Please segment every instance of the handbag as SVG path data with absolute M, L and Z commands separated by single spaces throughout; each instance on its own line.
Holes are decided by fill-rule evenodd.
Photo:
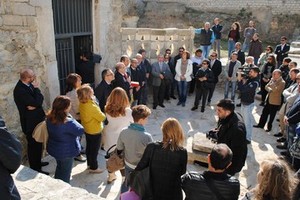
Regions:
M 49 136 L 48 135 L 47 125 L 45 120 L 43 120 L 43 121 L 36 125 L 36 127 L 34 129 L 32 136 L 34 138 L 36 142 L 43 143 L 43 147 L 46 151 L 48 139 Z
M 139 196 L 132 190 L 130 190 L 126 192 L 121 194 L 120 196 L 120 200 L 140 200 Z
M 147 167 L 142 170 L 138 171 L 134 170 L 130 175 L 129 182 L 129 184 L 133 191 L 142 199 L 150 199 L 148 198 L 152 197 L 152 190 L 150 172 L 150 167 Z
M 118 155 L 116 147 L 112 152 L 111 150 L 117 145 L 113 145 L 107 150 L 105 158 L 107 159 L 106 163 L 107 171 L 111 173 L 119 170 L 124 168 L 125 166 L 125 164 L 123 154 Z
M 154 148 L 153 151 L 152 151 L 149 163 L 149 166 L 139 171 L 135 170 L 129 174 L 129 185 L 134 192 L 142 199 L 152 200 L 153 198 L 152 189 L 151 178 L 150 167 L 152 162 L 152 158 L 154 153 Z

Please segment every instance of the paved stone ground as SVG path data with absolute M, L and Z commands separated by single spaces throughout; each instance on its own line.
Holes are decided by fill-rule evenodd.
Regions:
M 166 108 L 158 108 L 153 110 L 147 125 L 146 126 L 147 131 L 150 132 L 155 140 L 160 140 L 162 136 L 160 129 L 162 122 L 169 117 L 177 118 L 181 123 L 185 131 L 186 138 L 191 137 L 198 132 L 206 132 L 215 126 L 217 118 L 215 112 L 215 105 L 217 101 L 223 98 L 223 86 L 219 85 L 212 100 L 212 105 L 206 108 L 205 112 L 201 114 L 200 110 L 195 111 L 191 111 L 194 100 L 194 96 L 189 96 L 187 102 L 186 107 L 176 106 L 178 100 L 171 100 L 165 103 Z M 87 194 L 81 190 L 76 190 L 63 182 L 55 180 L 51 180 L 48 176 L 40 175 L 34 175 L 25 168 L 21 168 L 14 176 L 16 184 L 19 189 L 22 199 L 58 199 L 59 195 L 63 199 L 85 199 Z M 276 147 L 276 138 L 272 135 L 278 132 L 278 122 L 274 120 L 273 130 L 268 133 L 261 129 L 253 129 L 253 141 L 248 147 L 248 154 L 245 166 L 238 175 L 241 185 L 241 196 L 249 189 L 256 185 L 256 175 L 259 169 L 259 163 L 264 160 L 270 158 L 276 158 L 280 151 Z M 72 175 L 71 186 L 84 189 L 93 195 L 88 198 L 94 199 L 96 195 L 101 198 L 110 200 L 119 199 L 119 193 L 122 180 L 120 173 L 117 173 L 117 179 L 113 184 L 107 185 L 106 180 L 108 175 L 106 171 L 101 174 L 89 174 L 86 170 L 86 163 L 80 163 L 75 160 Z M 51 156 L 47 156 L 43 159 L 50 162 L 50 165 L 43 168 L 43 170 L 50 172 L 50 177 L 53 177 L 55 170 L 56 162 Z M 256 100 L 256 105 L 253 112 L 256 123 L 258 122 L 262 107 L 258 106 L 260 102 Z M 98 157 L 99 167 L 105 169 L 104 151 L 100 150 Z M 188 171 L 202 171 L 206 168 L 196 165 L 188 164 Z M 300 57 L 293 59 L 300 63 Z M 236 111 L 239 112 L 241 108 L 237 108 Z M 74 193 L 79 195 L 69 195 Z

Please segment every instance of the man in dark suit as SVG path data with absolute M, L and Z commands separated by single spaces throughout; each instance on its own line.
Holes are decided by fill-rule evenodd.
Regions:
M 172 78 L 172 74 L 170 70 L 168 65 L 164 62 L 164 56 L 160 54 L 159 56 L 158 54 L 158 61 L 152 64 L 152 73 L 151 73 L 153 78 L 152 82 L 153 88 L 153 109 L 156 109 L 157 105 L 158 105 L 164 108 L 165 107 L 163 103 L 164 99 L 166 84 L 166 79 L 170 79 Z
M 102 80 L 95 89 L 95 95 L 99 102 L 99 105 L 102 112 L 104 112 L 104 108 L 106 104 L 107 99 L 111 92 L 113 88 L 112 84 L 111 83 L 114 79 L 114 74 L 111 69 L 104 69 L 102 72 Z
M 286 36 L 282 36 L 281 39 L 281 44 L 277 45 L 274 52 L 277 56 L 276 58 L 277 62 L 277 68 L 279 68 L 280 67 L 282 63 L 284 58 L 288 57 L 288 53 L 290 49 L 290 45 L 288 44 L 287 43 L 287 38 Z
M 37 124 L 45 120 L 45 114 L 42 106 L 44 98 L 40 91 L 38 82 L 34 79 L 36 78 L 34 72 L 30 69 L 23 69 L 20 74 L 20 79 L 16 85 L 14 89 L 14 100 L 16 104 L 19 111 L 20 118 L 22 130 L 26 136 L 27 142 L 27 154 L 29 162 L 30 168 L 39 172 L 47 174 L 49 173 L 41 171 L 42 164 L 44 166 L 48 164 L 47 162 L 43 163 L 41 162 L 42 152 L 42 144 L 35 141 L 32 136 L 33 131 Z
M 222 65 L 221 61 L 217 59 L 217 54 L 216 52 L 212 52 L 210 56 L 210 67 L 214 75 L 214 82 L 210 88 L 209 87 L 208 96 L 208 103 L 206 104 L 210 105 L 211 99 L 213 95 L 215 88 L 215 87 L 218 82 L 218 76 L 221 74 L 222 70 Z
M 141 88 L 144 86 L 145 82 L 144 75 L 143 71 L 139 68 L 138 67 L 138 60 L 135 58 L 133 58 L 129 61 L 131 62 L 130 66 L 127 70 L 127 74 L 129 75 L 132 82 L 130 83 L 137 82 L 138 82 L 138 85 L 130 85 L 132 86 L 133 94 L 133 101 L 131 105 L 132 106 L 138 105 L 142 104 L 141 99 Z
M 120 62 L 119 62 L 116 64 L 115 79 L 113 83 L 113 86 L 114 88 L 119 87 L 123 88 L 127 94 L 130 102 L 131 98 L 132 91 L 130 87 L 130 78 L 126 72 L 126 67 L 124 63 Z

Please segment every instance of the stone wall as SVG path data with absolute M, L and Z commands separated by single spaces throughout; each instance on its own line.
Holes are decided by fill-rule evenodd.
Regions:
M 158 5 L 161 3 L 179 3 L 189 8 L 193 8 L 197 10 L 203 10 L 204 7 L 208 11 L 214 11 L 219 10 L 222 12 L 230 12 L 235 10 L 239 10 L 242 8 L 249 9 L 253 10 L 263 8 L 268 8 L 268 10 L 275 14 L 281 14 L 279 13 L 288 14 L 294 14 L 299 13 L 300 9 L 300 2 L 297 0 L 250 0 L 252 1 L 238 0 L 231 1 L 225 0 L 185 0 L 187 1 L 179 0 L 143 0 L 142 2 L 149 3 L 147 2 L 153 3 Z
M 124 27 L 132 27 L 130 22 L 137 21 L 137 28 L 176 28 L 185 29 L 190 27 L 201 28 L 206 21 L 212 22 L 215 17 L 219 17 L 221 19 L 224 26 L 224 32 L 223 37 L 226 38 L 231 24 L 235 21 L 239 21 L 242 26 L 242 31 L 248 24 L 249 20 L 254 20 L 256 23 L 256 27 L 261 36 L 261 39 L 270 42 L 278 42 L 281 35 L 285 35 L 291 39 L 296 39 L 300 33 L 299 23 L 300 17 L 299 13 L 300 9 L 300 1 L 296 0 L 284 1 L 286 0 L 254 0 L 249 3 L 247 1 L 239 0 L 234 1 L 220 0 L 189 0 L 185 1 L 179 0 L 127 0 L 123 2 L 126 9 L 124 15 Z M 135 18 L 139 16 L 139 20 Z
M 190 29 L 167 29 L 133 28 L 121 28 L 122 38 L 122 51 L 130 57 L 134 57 L 138 51 L 138 50 L 142 48 L 147 50 L 147 57 L 153 60 L 157 60 L 157 55 L 163 54 L 168 47 L 174 55 L 177 53 L 177 49 L 182 46 L 187 50 L 192 51 L 194 47 L 194 43 L 193 41 L 194 33 L 193 35 L 194 30 Z
M 57 72 L 55 52 L 51 0 L 45 0 L 41 1 L 37 0 L 0 0 L 0 69 L 1 73 L 0 86 L 0 115 L 2 115 L 6 122 L 8 128 L 17 133 L 20 137 L 22 136 L 19 119 L 19 115 L 13 99 L 13 90 L 19 78 L 19 73 L 22 68 L 30 68 L 34 70 L 40 83 L 41 90 L 45 97 L 44 108 L 48 109 L 51 101 L 57 96 L 59 90 Z

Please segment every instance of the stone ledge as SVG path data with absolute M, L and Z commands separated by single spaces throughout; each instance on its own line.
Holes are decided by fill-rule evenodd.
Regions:
M 26 200 L 27 199 L 45 199 L 52 200 L 62 199 L 66 200 L 71 199 L 87 199 L 91 200 L 96 199 L 98 200 L 105 199 L 93 194 L 89 193 L 85 190 L 80 188 L 74 187 L 60 180 L 54 179 L 49 176 L 39 173 L 29 168 L 22 165 L 13 175 L 14 180 L 22 199 Z

